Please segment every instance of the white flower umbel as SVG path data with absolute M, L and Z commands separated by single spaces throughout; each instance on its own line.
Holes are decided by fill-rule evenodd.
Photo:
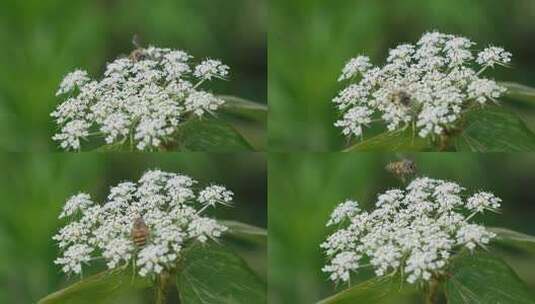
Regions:
M 322 270 L 328 273 L 333 281 L 349 281 L 351 272 L 355 272 L 363 265 L 371 265 L 379 277 L 396 271 L 405 275 L 404 279 L 410 283 L 424 282 L 443 272 L 451 256 L 465 248 L 473 252 L 478 246 L 483 247 L 496 235 L 483 226 L 469 222 L 471 217 L 487 210 L 497 213 L 501 200 L 488 192 L 477 193 L 467 198 L 463 196 L 465 189 L 456 183 L 423 177 L 414 180 L 404 189 L 392 189 L 378 196 L 375 210 L 369 212 L 360 210 L 356 201 L 344 201 L 332 213 L 326 226 L 336 226 L 337 230 L 321 245 L 329 261 Z
M 203 84 L 215 78 L 226 79 L 229 74 L 229 67 L 217 60 L 207 59 L 196 65 L 192 62 L 192 56 L 182 51 L 165 48 L 148 47 L 144 49 L 137 49 L 127 58 L 120 58 L 107 64 L 103 77 L 99 80 L 90 78 L 87 72 L 79 70 L 67 74 L 61 83 L 56 95 L 62 97 L 63 101 L 51 114 L 58 126 L 59 131 L 51 138 L 66 150 L 77 150 L 81 148 L 80 141 L 91 136 L 102 137 L 107 144 L 117 144 L 128 143 L 139 150 L 153 150 L 158 148 L 165 142 L 172 140 L 172 135 L 180 128 L 180 124 L 189 119 L 200 118 L 208 114 L 214 114 L 225 101 L 220 98 L 200 88 Z
M 88 194 L 81 193 L 74 196 L 67 201 L 59 218 L 68 218 L 69 222 L 53 237 L 63 254 L 56 259 L 54 263 L 61 265 L 63 272 L 80 274 L 84 265 L 95 259 L 103 259 L 110 270 L 133 263 L 140 276 L 154 276 L 165 270 L 170 270 L 174 268 L 183 248 L 193 242 L 203 242 L 218 238 L 228 229 L 214 219 L 202 215 L 208 207 L 214 207 L 218 204 L 231 205 L 233 193 L 222 186 L 209 186 L 203 189 L 196 189 L 197 181 L 185 175 L 163 172 L 159 170 L 146 171 L 137 183 L 123 182 L 110 189 L 110 193 L 103 204 L 94 203 Z M 141 236 L 135 230 L 135 223 L 142 223 L 145 227 Z
M 420 137 L 433 139 L 447 131 L 456 128 L 456 124 L 464 113 L 475 106 L 482 107 L 490 101 L 495 102 L 507 91 L 493 80 L 482 77 L 483 71 L 496 65 L 507 66 L 511 61 L 512 54 L 501 48 L 490 46 L 476 55 L 472 49 L 475 43 L 466 38 L 435 32 L 431 32 L 423 35 L 415 45 L 403 44 L 389 51 L 386 64 L 381 67 L 374 67 L 367 56 L 359 56 L 348 61 L 341 74 L 338 81 L 350 81 L 349 85 L 341 91 L 333 100 L 340 113 L 340 119 L 333 124 L 341 129 L 343 134 L 350 137 L 361 137 L 364 127 L 376 120 L 383 120 L 389 131 L 402 130 L 409 126 L 413 127 Z

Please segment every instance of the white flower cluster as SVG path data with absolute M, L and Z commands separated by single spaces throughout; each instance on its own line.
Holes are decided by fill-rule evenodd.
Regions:
M 465 189 L 456 183 L 423 177 L 412 180 L 405 190 L 397 189 L 389 190 L 378 196 L 375 210 L 369 212 L 360 210 L 358 203 L 353 201 L 347 201 L 339 205 L 333 212 L 326 226 L 338 225 L 338 230 L 331 234 L 321 246 L 330 261 L 322 270 L 330 274 L 330 279 L 334 281 L 348 281 L 351 273 L 368 264 L 374 268 L 376 275 L 380 276 L 400 270 L 409 283 L 428 281 L 434 274 L 440 274 L 445 268 L 451 256 L 463 248 L 467 248 L 471 251 L 488 243 L 496 235 L 481 225 L 469 223 L 471 217 L 487 210 L 495 212 L 499 209 L 501 200 L 488 192 L 477 193 L 465 200 L 462 196 Z
M 152 276 L 160 273 L 165 269 L 172 269 L 179 258 L 182 248 L 195 241 L 203 243 L 210 239 L 217 239 L 228 228 L 212 219 L 201 214 L 208 207 L 214 207 L 218 204 L 231 206 L 233 193 L 222 186 L 212 185 L 198 191 L 194 189 L 197 181 L 184 175 L 153 170 L 145 173 L 137 183 L 124 182 L 112 187 L 105 203 L 99 204 L 93 202 L 88 194 L 82 193 L 74 196 L 67 201 L 59 218 L 67 218 L 71 220 L 53 238 L 57 243 L 63 255 L 55 260 L 65 273 L 81 274 L 83 265 L 95 259 L 104 259 L 110 269 L 124 265 L 133 264 L 141 276 Z M 141 235 L 136 234 L 135 225 L 138 221 L 142 223 L 145 229 Z
M 225 79 L 229 74 L 229 67 L 216 60 L 208 59 L 195 66 L 191 63 L 192 56 L 182 51 L 163 48 L 147 47 L 149 48 L 136 50 L 127 58 L 120 58 L 108 64 L 101 81 L 91 79 L 85 71 L 77 70 L 65 76 L 56 94 L 58 96 L 64 96 L 64 100 L 51 114 L 60 128 L 59 132 L 53 136 L 53 140 L 58 141 L 62 149 L 79 150 L 81 146 L 80 141 L 92 135 L 102 136 L 107 144 L 131 142 L 139 150 L 156 149 L 164 142 L 170 140 L 172 134 L 179 128 L 179 124 L 190 117 L 201 117 L 207 113 L 213 113 L 223 104 L 223 100 L 210 93 L 200 89 L 201 84 L 214 78 Z
M 431 32 L 423 35 L 416 45 L 404 44 L 390 50 L 386 65 L 382 67 L 374 67 L 367 56 L 359 56 L 350 60 L 343 69 L 339 81 L 351 80 L 351 84 L 342 90 L 333 100 L 341 114 L 341 118 L 334 125 L 342 129 L 343 135 L 362 137 L 362 128 L 369 125 L 374 119 L 375 115 L 386 123 L 389 131 L 403 129 L 411 125 L 418 131 L 420 137 L 425 138 L 443 134 L 446 130 L 451 129 L 466 110 L 473 105 L 483 106 L 490 101 L 495 102 L 507 90 L 493 80 L 482 78 L 481 73 L 488 68 L 493 68 L 497 65 L 505 66 L 510 63 L 512 54 L 501 48 L 492 46 L 485 49 L 476 56 L 471 50 L 475 43 L 466 38 L 435 32 Z M 481 68 L 478 72 L 472 67 L 477 64 Z

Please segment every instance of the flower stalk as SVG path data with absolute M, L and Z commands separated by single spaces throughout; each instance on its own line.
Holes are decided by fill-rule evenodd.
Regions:
M 435 277 L 429 283 L 424 294 L 424 300 L 425 304 L 434 304 L 438 303 L 438 297 L 440 286 L 440 281 L 439 279 Z
M 166 303 L 167 291 L 167 287 L 168 289 L 170 275 L 168 272 L 164 271 L 159 275 L 158 276 L 156 281 L 155 298 L 155 303 L 158 304 L 162 304 Z

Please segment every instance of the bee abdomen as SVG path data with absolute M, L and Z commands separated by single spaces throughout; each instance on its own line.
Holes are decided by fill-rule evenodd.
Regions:
M 147 241 L 148 234 L 141 232 L 134 232 L 132 235 L 132 237 L 133 241 L 136 246 L 141 247 L 145 245 Z
M 134 221 L 133 227 L 131 232 L 131 236 L 133 241 L 136 246 L 141 247 L 145 245 L 149 236 L 150 231 L 144 220 L 140 217 Z

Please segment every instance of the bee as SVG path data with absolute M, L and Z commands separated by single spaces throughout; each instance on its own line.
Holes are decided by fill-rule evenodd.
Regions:
M 128 58 L 133 61 L 136 62 L 143 60 L 145 56 L 143 50 L 141 49 L 135 49 L 135 50 L 131 52 Z
M 140 35 L 134 34 L 132 41 L 133 46 L 134 44 L 135 49 L 130 53 L 129 58 L 131 60 L 135 62 L 137 62 L 144 59 L 145 55 L 143 51 L 142 43 L 140 42 L 141 40 L 139 36 Z
M 391 94 L 391 99 L 393 103 L 400 104 L 404 106 L 409 106 L 411 102 L 411 95 L 406 92 L 406 91 L 401 90 Z
M 131 234 L 132 239 L 135 245 L 139 247 L 143 247 L 145 245 L 150 233 L 149 227 L 146 224 L 142 217 L 137 217 L 134 222 L 132 229 Z
M 409 176 L 415 175 L 417 173 L 417 169 L 416 165 L 413 160 L 406 159 L 402 159 L 402 160 L 389 163 L 385 168 L 386 170 L 402 180 L 402 182 L 405 182 L 405 178 Z

